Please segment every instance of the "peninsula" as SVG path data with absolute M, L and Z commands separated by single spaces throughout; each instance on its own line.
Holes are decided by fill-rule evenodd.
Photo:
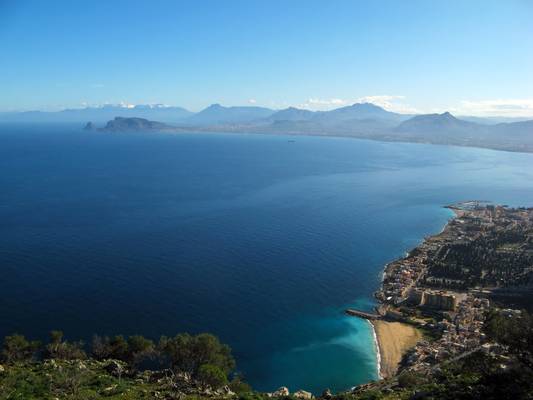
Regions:
M 129 117 L 130 118 L 120 117 L 116 117 L 112 120 L 108 121 L 104 127 L 100 128 L 96 128 L 92 122 L 89 122 L 85 125 L 84 130 L 89 131 L 114 132 L 174 132 L 178 130 L 177 128 L 160 122 L 147 120 L 148 119 Z
M 400 371 L 427 371 L 441 363 L 484 349 L 488 350 L 495 345 L 487 341 L 483 328 L 492 302 L 507 307 L 520 307 L 517 301 L 527 302 L 533 295 L 533 208 L 511 208 L 472 201 L 448 206 L 455 214 L 441 233 L 427 238 L 404 257 L 388 264 L 385 269 L 382 285 L 375 295 L 379 302 L 375 313 L 363 313 L 356 310 L 346 310 L 347 314 L 368 319 L 375 329 L 381 355 L 381 376 L 390 377 Z M 512 314 L 521 312 L 510 309 Z

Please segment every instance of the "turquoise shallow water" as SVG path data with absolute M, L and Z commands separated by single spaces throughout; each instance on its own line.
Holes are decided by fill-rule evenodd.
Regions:
M 337 391 L 376 378 L 376 358 L 371 330 L 366 322 L 342 315 L 347 306 L 372 308 L 372 294 L 379 284 L 383 265 L 413 247 L 427 235 L 440 231 L 451 214 L 442 205 L 466 199 L 480 199 L 516 205 L 533 204 L 533 155 L 451 147 L 375 142 L 338 138 L 240 135 L 113 135 L 85 134 L 67 127 L 0 126 L 0 242 L 2 335 L 17 331 L 36 337 L 45 337 L 48 330 L 61 328 L 72 338 L 90 338 L 91 334 L 139 333 L 154 337 L 181 332 L 213 331 L 233 347 L 240 371 L 259 390 L 273 390 L 282 385 L 318 392 L 327 387 Z

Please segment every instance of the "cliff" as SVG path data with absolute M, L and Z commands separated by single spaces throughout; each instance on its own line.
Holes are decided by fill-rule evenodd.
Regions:
M 166 131 L 173 130 L 174 127 L 160 122 L 152 121 L 142 118 L 132 118 L 116 117 L 112 120 L 108 121 L 104 128 L 99 129 L 100 131 L 111 132 L 136 132 L 159 131 Z M 92 123 L 88 123 L 85 128 L 86 130 L 87 128 Z

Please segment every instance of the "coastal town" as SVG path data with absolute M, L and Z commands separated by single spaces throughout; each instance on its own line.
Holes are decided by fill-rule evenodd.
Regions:
M 347 314 L 368 319 L 374 326 L 381 355 L 381 376 L 390 377 L 401 371 L 428 371 L 444 362 L 460 358 L 479 350 L 486 352 L 498 352 L 498 346 L 488 341 L 483 330 L 483 325 L 488 312 L 497 303 L 501 313 L 517 314 L 521 312 L 505 295 L 512 299 L 514 291 L 520 291 L 520 298 L 524 295 L 522 288 L 533 282 L 533 209 L 498 206 L 476 201 L 470 201 L 448 206 L 455 214 L 441 233 L 427 238 L 404 257 L 388 264 L 385 268 L 382 285 L 375 295 L 379 302 L 375 313 L 367 313 L 356 310 L 347 310 Z M 380 324 L 396 324 L 406 326 L 407 332 L 418 331 L 424 332 L 415 341 L 405 342 L 401 347 L 401 357 L 387 359 L 387 337 L 380 337 Z M 401 332 L 396 329 L 396 336 L 401 336 Z M 387 361 L 397 365 L 384 365 Z

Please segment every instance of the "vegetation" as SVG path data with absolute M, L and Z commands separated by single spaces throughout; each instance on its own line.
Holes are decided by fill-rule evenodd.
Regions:
M 208 395 L 224 396 L 228 394 L 250 392 L 250 387 L 238 376 L 229 381 L 235 367 L 235 362 L 228 346 L 221 343 L 215 336 L 208 334 L 193 335 L 180 334 L 172 338 L 161 337 L 158 343 L 139 335 L 106 337 L 94 336 L 88 352 L 84 343 L 67 341 L 61 331 L 52 331 L 47 344 L 27 340 L 24 336 L 17 334 L 5 337 L 2 349 L 0 369 L 0 399 L 104 399 L 201 398 Z M 227 389 L 217 392 L 221 388 L 228 385 Z
M 229 398 L 240 400 L 266 400 L 269 395 L 252 391 L 239 375 L 233 375 L 235 363 L 229 348 L 212 335 L 206 334 L 195 335 L 181 334 L 171 337 L 161 337 L 157 343 L 141 336 L 94 337 L 89 352 L 81 342 L 70 342 L 64 339 L 62 332 L 54 331 L 45 345 L 35 341 L 30 341 L 20 335 L 6 336 L 2 348 L 0 370 L 0 400 L 17 399 L 173 399 L 191 400 Z M 369 384 L 353 392 L 323 395 L 324 400 L 353 400 L 478 399 L 490 400 L 510 399 L 514 400 L 533 399 L 533 317 L 525 312 L 509 312 L 497 310 L 489 313 L 485 326 L 486 334 L 493 345 L 490 350 L 475 352 L 463 358 L 442 364 L 436 368 L 424 371 L 404 371 L 394 378 Z M 142 364 L 152 364 L 150 369 Z

